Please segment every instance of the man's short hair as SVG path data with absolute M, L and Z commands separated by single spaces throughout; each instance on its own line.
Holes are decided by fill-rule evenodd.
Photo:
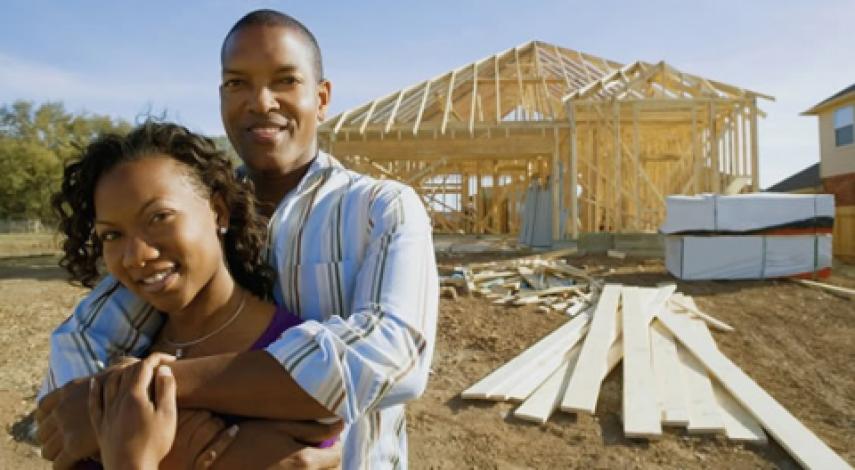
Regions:
M 248 13 L 234 24 L 225 37 L 221 49 L 221 63 L 224 56 L 226 44 L 231 36 L 238 31 L 246 27 L 253 26 L 273 26 L 285 28 L 302 34 L 312 48 L 313 58 L 313 72 L 318 82 L 324 80 L 321 50 L 315 37 L 307 27 L 293 17 L 278 11 L 270 9 L 260 9 Z

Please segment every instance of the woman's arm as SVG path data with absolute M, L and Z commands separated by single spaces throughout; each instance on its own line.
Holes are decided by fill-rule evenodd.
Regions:
M 178 400 L 182 407 L 208 409 L 223 414 L 283 420 L 301 420 L 335 418 L 335 415 L 321 405 L 292 379 L 279 362 L 265 351 L 252 351 L 243 353 L 233 353 L 183 360 L 171 364 L 178 383 Z

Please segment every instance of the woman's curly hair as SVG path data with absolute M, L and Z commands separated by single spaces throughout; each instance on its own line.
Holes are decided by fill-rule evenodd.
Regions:
M 52 207 L 59 217 L 59 228 L 66 237 L 62 247 L 65 252 L 59 264 L 71 274 L 72 280 L 91 288 L 101 276 L 97 266 L 102 253 L 102 246 L 94 230 L 95 211 L 94 204 L 94 192 L 100 177 L 119 164 L 155 155 L 169 156 L 186 165 L 197 187 L 209 198 L 219 194 L 230 212 L 229 228 L 223 241 L 227 265 L 236 282 L 260 297 L 267 297 L 273 285 L 274 271 L 264 262 L 264 248 L 266 240 L 266 220 L 256 212 L 256 203 L 251 182 L 238 180 L 231 162 L 222 151 L 218 150 L 212 140 L 193 133 L 184 127 L 174 124 L 157 122 L 149 119 L 126 135 L 103 134 L 84 149 L 79 157 L 66 166 L 60 191 L 52 197 Z

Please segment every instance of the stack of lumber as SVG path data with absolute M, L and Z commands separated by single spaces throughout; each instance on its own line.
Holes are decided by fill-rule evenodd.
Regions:
M 667 201 L 667 218 L 660 231 L 666 235 L 665 246 L 666 267 L 676 277 L 687 280 L 718 279 L 758 279 L 815 273 L 821 276 L 830 274 L 832 248 L 831 232 L 834 218 L 834 201 L 832 195 L 807 195 L 756 193 L 730 196 L 707 194 L 695 196 L 668 196 Z
M 730 326 L 700 311 L 692 298 L 675 292 L 675 285 L 647 288 L 608 284 L 603 287 L 595 308 L 572 319 L 528 349 L 463 392 L 462 398 L 522 402 L 513 414 L 522 419 L 543 423 L 556 411 L 594 414 L 603 380 L 623 359 L 623 382 L 622 413 L 625 436 L 639 438 L 656 438 L 662 435 L 663 426 L 684 428 L 690 433 L 716 433 L 737 441 L 765 443 L 767 432 L 801 464 L 809 468 L 850 468 L 844 461 L 722 353 L 717 347 L 708 327 L 731 332 Z
M 555 310 L 575 316 L 594 305 L 599 294 L 601 282 L 593 278 L 584 271 L 571 265 L 559 258 L 575 252 L 575 248 L 559 250 L 537 255 L 507 260 L 478 263 L 454 267 L 450 275 L 440 277 L 442 289 L 453 288 L 469 294 L 482 296 L 492 300 L 494 304 L 518 306 L 536 304 L 544 311 Z

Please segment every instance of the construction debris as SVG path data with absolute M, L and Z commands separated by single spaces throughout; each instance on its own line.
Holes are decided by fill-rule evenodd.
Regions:
M 575 247 L 507 260 L 478 263 L 453 267 L 447 275 L 441 276 L 441 287 L 452 288 L 466 294 L 483 296 L 498 305 L 538 305 L 540 311 L 558 311 L 574 316 L 591 307 L 596 301 L 602 283 L 581 270 L 558 258 L 575 253 Z
M 832 285 L 824 283 L 801 279 L 792 279 L 792 281 L 806 286 L 818 288 L 839 296 L 855 300 L 855 289 L 850 289 L 839 286 Z
M 603 380 L 623 359 L 623 422 L 625 435 L 629 437 L 656 438 L 662 436 L 662 426 L 682 427 L 692 434 L 721 434 L 732 440 L 765 443 L 769 434 L 805 468 L 850 468 L 848 464 L 725 356 L 717 347 L 707 325 L 723 331 L 733 331 L 732 327 L 699 310 L 690 296 L 676 293 L 674 284 L 648 288 L 608 284 L 601 287 L 592 279 L 587 281 L 589 286 L 596 286 L 597 297 L 586 310 L 463 392 L 462 398 L 522 402 L 513 414 L 522 419 L 543 423 L 556 411 L 594 413 Z

